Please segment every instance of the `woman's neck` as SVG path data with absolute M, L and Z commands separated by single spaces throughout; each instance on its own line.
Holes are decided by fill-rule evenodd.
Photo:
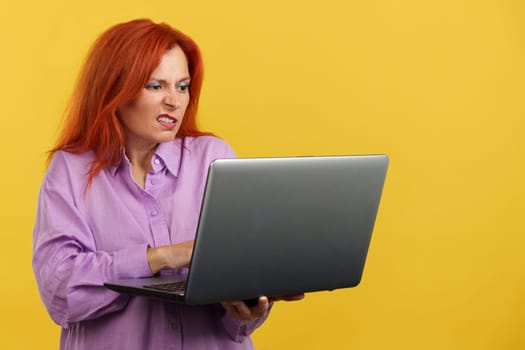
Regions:
M 153 170 L 151 164 L 151 160 L 154 153 L 156 149 L 157 145 L 149 147 L 140 147 L 142 148 L 134 147 L 126 147 L 126 155 L 131 165 L 131 172 L 134 179 L 137 184 L 143 188 L 144 188 L 147 173 Z

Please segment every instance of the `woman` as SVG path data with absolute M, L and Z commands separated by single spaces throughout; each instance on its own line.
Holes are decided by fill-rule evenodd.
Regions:
M 257 306 L 249 307 L 241 301 L 195 307 L 118 294 L 103 287 L 103 282 L 120 278 L 140 278 L 158 273 L 169 274 L 184 273 L 190 259 L 207 169 L 212 159 L 234 157 L 234 153 L 226 143 L 196 128 L 196 114 L 202 80 L 202 63 L 199 49 L 189 37 L 165 24 L 156 24 L 148 20 L 136 20 L 114 26 L 101 35 L 89 53 L 67 111 L 65 125 L 56 147 L 51 151 L 50 162 L 40 193 L 34 235 L 33 265 L 41 296 L 53 320 L 62 326 L 60 349 L 249 349 L 253 347 L 249 336 L 266 318 L 271 304 L 266 296 L 259 298 Z

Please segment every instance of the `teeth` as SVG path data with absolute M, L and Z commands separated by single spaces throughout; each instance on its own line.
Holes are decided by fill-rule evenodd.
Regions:
M 159 121 L 165 123 L 175 123 L 175 120 L 171 118 L 163 116 L 160 117 L 156 119 Z

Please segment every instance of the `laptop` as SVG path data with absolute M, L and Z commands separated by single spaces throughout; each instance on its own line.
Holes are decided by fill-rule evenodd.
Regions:
M 233 300 L 252 301 L 263 295 L 268 297 L 355 287 L 360 283 L 382 192 L 389 161 L 387 155 L 361 155 L 357 156 L 331 156 L 219 159 L 210 163 L 190 267 L 186 274 L 114 281 L 104 283 L 107 288 L 123 293 L 153 297 L 196 305 Z

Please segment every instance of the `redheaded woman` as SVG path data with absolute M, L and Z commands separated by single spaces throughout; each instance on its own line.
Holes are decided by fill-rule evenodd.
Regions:
M 60 349 L 124 349 L 128 350 L 161 349 L 252 349 L 250 333 L 264 321 L 271 305 L 266 297 L 260 297 L 257 305 L 250 307 L 240 301 L 193 307 L 141 297 L 134 297 L 113 292 L 103 287 L 104 281 L 122 278 L 138 278 L 157 274 L 183 274 L 190 260 L 207 169 L 212 159 L 233 157 L 234 153 L 226 143 L 211 135 L 199 131 L 196 125 L 196 115 L 202 79 L 202 63 L 199 49 L 189 37 L 165 24 L 157 24 L 147 20 L 136 20 L 114 26 L 100 36 L 89 53 L 67 111 L 64 127 L 56 146 L 51 152 L 49 166 L 41 187 L 34 233 L 33 265 L 41 296 L 53 320 L 62 326 Z

